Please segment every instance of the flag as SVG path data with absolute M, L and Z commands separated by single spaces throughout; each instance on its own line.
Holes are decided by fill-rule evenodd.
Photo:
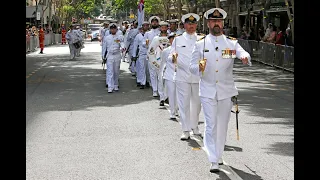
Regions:
M 142 24 L 144 20 L 144 0 L 140 0 L 139 4 L 138 5 L 138 27 L 142 27 Z

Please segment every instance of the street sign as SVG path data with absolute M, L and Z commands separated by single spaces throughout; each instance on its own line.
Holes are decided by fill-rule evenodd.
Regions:
M 36 16 L 36 20 L 40 20 L 40 12 L 37 12 Z
M 130 14 L 129 18 L 133 19 L 134 18 L 134 14 Z

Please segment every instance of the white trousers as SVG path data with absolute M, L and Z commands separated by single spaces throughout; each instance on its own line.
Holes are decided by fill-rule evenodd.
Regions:
M 218 100 L 204 97 L 200 97 L 204 113 L 205 121 L 204 142 L 204 146 L 210 162 L 218 162 L 219 158 L 221 158 L 223 153 L 226 140 L 227 133 L 228 127 L 228 123 L 230 119 L 231 111 L 233 103 L 232 104 L 231 98 L 227 98 L 219 101 Z
M 125 60 L 125 52 L 121 52 L 121 58 L 124 63 Z
M 160 101 L 164 100 L 168 98 L 167 93 L 165 82 L 165 81 L 159 72 L 158 75 L 159 73 L 158 78 L 158 93 L 160 97 Z
M 145 72 L 146 76 L 146 82 L 147 82 L 151 85 L 150 75 L 149 68 L 149 62 L 147 58 L 145 60 L 145 68 L 146 72 L 145 70 L 146 74 Z
M 130 63 L 129 68 L 130 72 L 132 73 L 136 73 L 136 61 L 133 61 L 131 60 L 132 58 L 129 54 L 127 58 L 129 61 L 129 65 Z
M 153 66 L 149 61 L 149 71 L 151 84 L 153 91 L 153 92 L 157 92 L 158 90 L 158 74 L 159 74 L 155 67 L 153 67 Z
M 77 50 L 74 45 L 70 43 L 69 45 L 70 55 L 70 59 L 74 59 L 76 54 L 76 50 Z
M 113 90 L 116 86 L 117 88 L 119 84 L 118 78 L 119 80 L 120 67 L 121 59 L 121 55 L 119 54 L 120 55 L 111 56 L 111 57 L 109 56 L 107 60 L 106 77 L 106 82 L 108 86 L 108 90 L 109 89 Z
M 146 62 L 147 55 L 139 55 L 139 56 L 136 62 L 136 71 L 137 83 L 141 83 L 139 84 L 144 85 L 146 84 L 146 79 L 147 61 Z
M 176 81 L 177 100 L 179 109 L 180 119 L 182 127 L 182 131 L 191 131 L 197 127 L 198 127 L 199 117 L 200 112 L 201 108 L 199 93 L 199 83 L 189 83 Z
M 177 99 L 176 89 L 176 85 L 174 81 L 172 81 L 165 79 L 166 89 L 167 87 L 167 93 L 169 100 L 169 104 L 170 114 L 171 116 L 175 116 L 175 114 L 178 108 Z

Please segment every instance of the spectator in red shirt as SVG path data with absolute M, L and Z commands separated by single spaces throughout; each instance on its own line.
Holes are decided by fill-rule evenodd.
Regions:
M 275 44 L 278 45 L 284 45 L 284 38 L 283 31 L 281 31 L 280 27 L 277 27 L 277 33 L 276 40 Z

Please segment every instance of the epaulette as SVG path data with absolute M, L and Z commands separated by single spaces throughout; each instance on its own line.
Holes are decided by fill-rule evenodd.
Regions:
M 203 37 L 196 41 L 200 41 L 206 37 L 206 35 L 203 36 Z
M 230 36 L 226 36 L 227 38 L 232 40 L 236 40 L 238 39 Z
M 207 36 L 205 34 L 201 33 L 197 33 L 198 36 Z

